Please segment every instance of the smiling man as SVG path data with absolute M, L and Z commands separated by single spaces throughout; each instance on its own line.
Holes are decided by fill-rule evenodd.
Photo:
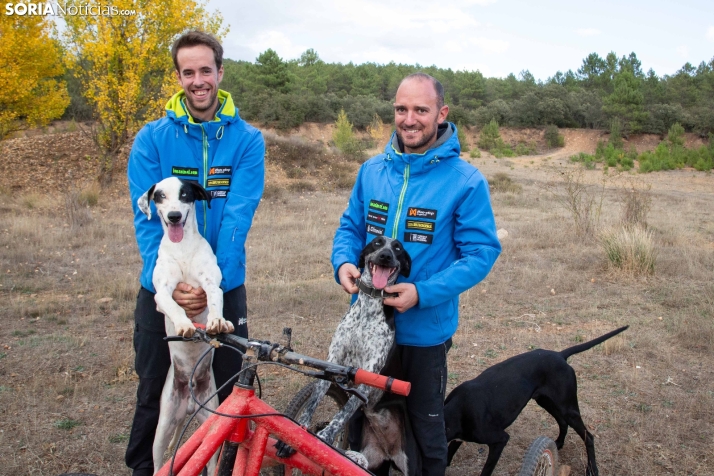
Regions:
M 447 376 L 446 356 L 458 324 L 459 294 L 471 288 L 486 277 L 501 251 L 489 196 L 488 183 L 477 169 L 460 158 L 460 146 L 455 125 L 446 121 L 449 107 L 444 104 L 444 89 L 438 80 L 424 73 L 416 73 L 404 78 L 397 91 L 394 106 L 396 130 L 383 153 L 365 162 L 359 172 L 346 210 L 334 237 L 332 259 L 336 279 L 347 293 L 358 293 L 355 281 L 361 274 L 357 266 L 361 249 L 375 237 L 384 235 L 400 240 L 413 260 L 410 275 L 384 290 L 399 296 L 384 299 L 384 304 L 395 308 L 396 352 L 399 370 L 391 376 L 412 382 L 411 393 L 406 399 L 408 415 L 420 458 L 409 463 L 409 474 L 443 475 L 446 467 L 447 453 L 443 409 Z
M 159 415 L 160 396 L 170 364 L 168 345 L 163 340 L 165 333 L 164 316 L 156 310 L 152 277 L 163 232 L 159 216 L 154 209 L 150 220 L 138 207 L 137 201 L 151 186 L 170 176 L 196 181 L 206 189 L 211 198 L 210 205 L 205 202 L 195 208 L 200 233 L 207 239 L 216 255 L 223 279 L 221 285 L 224 295 L 223 317 L 232 322 L 237 335 L 248 337 L 245 280 L 245 240 L 263 191 L 265 145 L 261 133 L 240 118 L 230 94 L 218 88 L 223 76 L 222 47 L 213 36 L 194 30 L 179 37 L 171 47 L 176 76 L 181 89 L 166 104 L 166 117 L 147 124 L 136 136 L 129 159 L 128 175 L 137 241 L 143 264 L 135 314 L 134 346 L 136 353 L 135 368 L 139 378 L 136 409 L 125 459 L 134 476 L 153 476 L 152 446 Z M 190 318 L 199 314 L 207 305 L 205 291 L 180 282 L 172 296 Z M 241 369 L 241 359 L 225 349 L 217 349 L 212 360 L 216 387 L 220 387 Z M 222 402 L 232 390 L 230 385 L 218 395 Z

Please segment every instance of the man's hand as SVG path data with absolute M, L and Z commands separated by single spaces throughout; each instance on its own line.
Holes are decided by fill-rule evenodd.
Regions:
M 194 288 L 190 285 L 186 283 L 178 283 L 172 295 L 173 300 L 184 309 L 188 318 L 191 319 L 201 313 L 207 306 L 207 297 L 205 291 L 200 287 Z
M 338 278 L 341 285 L 344 290 L 349 294 L 356 294 L 359 290 L 354 281 L 362 275 L 356 266 L 350 263 L 344 263 L 338 270 Z
M 395 298 L 384 298 L 384 304 L 395 308 L 398 312 L 403 313 L 417 304 L 419 300 L 418 292 L 414 284 L 410 283 L 399 283 L 385 288 L 385 292 L 390 293 L 396 293 L 400 295 Z

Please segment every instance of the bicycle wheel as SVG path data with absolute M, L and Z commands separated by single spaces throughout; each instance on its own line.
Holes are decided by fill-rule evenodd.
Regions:
M 557 476 L 558 472 L 558 454 L 555 442 L 550 438 L 543 436 L 539 436 L 529 447 L 524 457 L 522 466 L 517 476 Z
M 328 425 L 336 413 L 347 403 L 350 396 L 336 385 L 332 384 L 329 388 L 325 396 L 318 405 L 310 423 L 309 430 L 315 434 Z M 284 413 L 289 416 L 297 420 L 304 410 L 308 400 L 312 394 L 318 381 L 313 381 L 301 389 L 293 398 L 288 405 Z M 348 436 L 348 422 L 336 436 L 333 446 L 344 450 L 349 449 Z M 273 468 L 272 474 L 275 476 L 284 476 L 284 466 L 280 465 Z

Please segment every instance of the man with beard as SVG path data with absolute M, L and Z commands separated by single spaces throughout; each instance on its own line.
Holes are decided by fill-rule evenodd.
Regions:
M 485 278 L 501 251 L 489 196 L 488 183 L 477 169 L 459 158 L 460 148 L 455 125 L 446 121 L 449 108 L 444 103 L 443 86 L 434 78 L 422 72 L 405 77 L 398 88 L 394 105 L 396 130 L 383 153 L 365 162 L 359 172 L 346 210 L 334 237 L 332 259 L 336 279 L 349 294 L 358 293 L 355 281 L 361 274 L 357 267 L 360 250 L 376 236 L 386 235 L 400 240 L 413 260 L 410 276 L 385 289 L 386 293 L 397 293 L 398 297 L 384 298 L 384 304 L 395 308 L 396 354 L 401 364 L 400 374 L 391 376 L 412 382 L 412 390 L 406 400 L 407 410 L 421 459 L 421 475 L 443 475 L 446 467 L 447 453 L 443 409 L 447 377 L 446 355 L 458 322 L 458 296 Z
M 129 159 L 128 180 L 134 214 L 136 237 L 143 264 L 135 314 L 134 348 L 136 352 L 135 369 L 139 376 L 137 403 L 125 460 L 135 476 L 153 476 L 152 446 L 158 421 L 161 392 L 170 366 L 170 356 L 165 337 L 164 316 L 156 310 L 152 278 L 163 230 L 155 209 L 151 221 L 138 208 L 137 199 L 156 183 L 170 176 L 196 181 L 206 189 L 211 198 L 210 206 L 204 201 L 197 204 L 195 209 L 200 233 L 207 239 L 216 255 L 223 279 L 221 285 L 224 295 L 223 317 L 232 323 L 236 335 L 248 337 L 245 280 L 245 240 L 263 191 L 265 145 L 261 133 L 240 118 L 230 94 L 217 88 L 223 76 L 222 46 L 212 35 L 192 30 L 178 38 L 172 46 L 172 55 L 178 81 L 182 89 L 169 100 L 166 106 L 166 117 L 147 124 L 136 136 Z M 191 319 L 208 306 L 205 291 L 180 282 L 172 296 Z M 240 370 L 242 360 L 228 349 L 217 349 L 214 354 L 213 367 L 216 386 L 220 387 Z M 231 393 L 231 384 L 218 394 L 221 402 Z

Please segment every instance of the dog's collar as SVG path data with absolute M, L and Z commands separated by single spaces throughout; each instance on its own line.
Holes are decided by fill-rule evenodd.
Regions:
M 378 289 L 365 285 L 360 279 L 356 279 L 356 284 L 360 290 L 369 296 L 375 298 L 379 298 L 383 299 L 388 298 L 394 298 L 399 297 L 399 293 L 388 293 L 383 290 L 385 289 Z

